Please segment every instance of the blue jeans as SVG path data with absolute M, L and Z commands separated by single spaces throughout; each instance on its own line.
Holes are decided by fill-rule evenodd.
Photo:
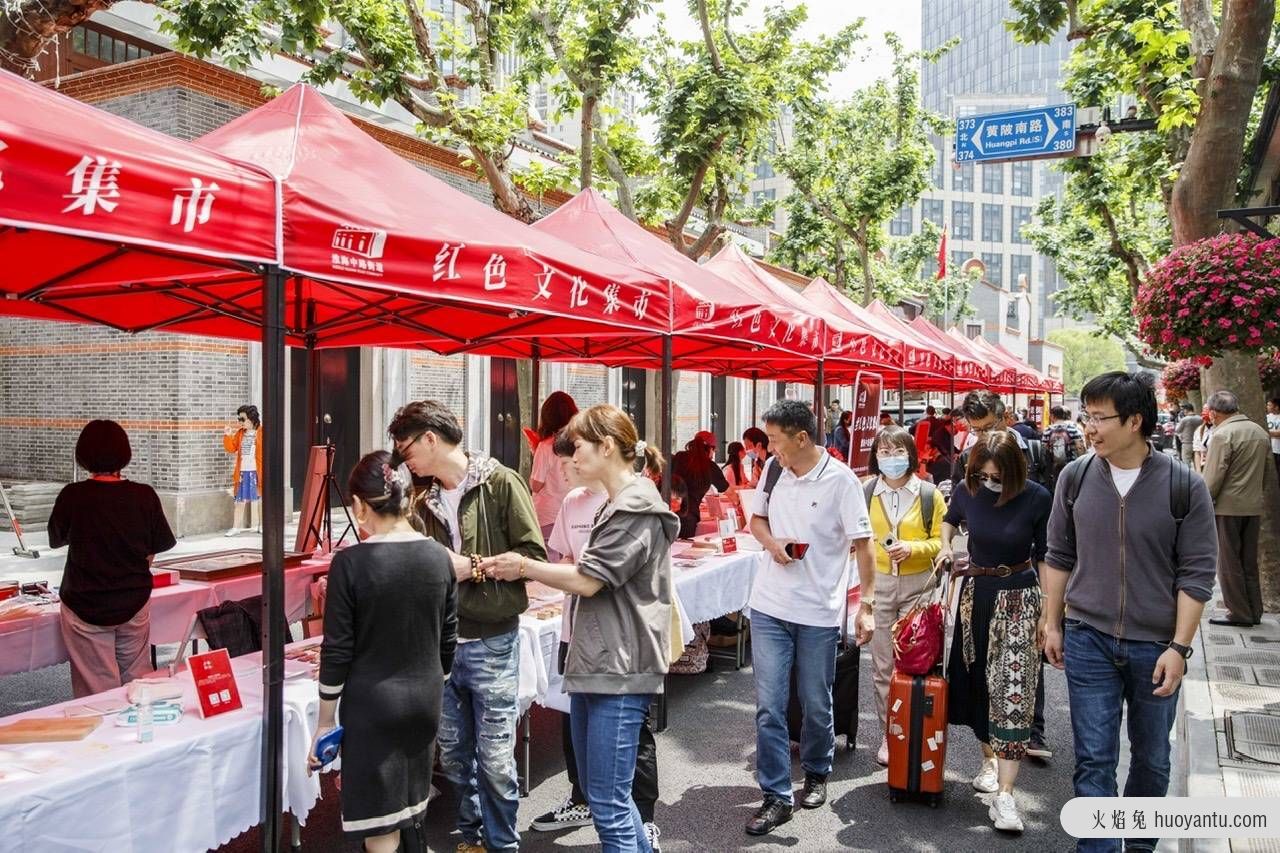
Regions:
M 801 764 L 806 772 L 824 776 L 830 774 L 834 755 L 834 732 L 832 696 L 839 629 L 835 627 L 814 627 L 778 619 L 753 610 L 751 617 L 752 663 L 756 688 L 757 780 L 766 797 L 781 800 L 789 804 L 793 803 L 787 713 L 792 669 L 795 668 L 798 696 L 803 715 L 800 749 Z
M 651 853 L 641 816 L 632 798 L 632 788 L 641 726 L 654 696 L 650 694 L 632 694 L 616 695 L 574 692 L 571 696 L 571 715 L 572 738 L 579 780 L 585 792 L 593 821 L 604 853 Z
M 1064 634 L 1064 655 L 1075 749 L 1074 791 L 1077 797 L 1117 797 L 1117 772 L 1122 704 L 1127 706 L 1127 725 L 1130 744 L 1130 767 L 1124 791 L 1125 797 L 1163 797 L 1167 793 L 1170 771 L 1170 734 L 1175 719 L 1178 695 L 1163 697 L 1153 695 L 1152 675 L 1158 658 L 1167 649 L 1162 643 L 1124 640 L 1102 633 L 1078 620 L 1067 619 Z M 1122 850 L 1120 839 L 1079 839 L 1076 851 L 1091 853 Z M 1156 839 L 1126 839 L 1124 849 L 1154 851 Z
M 517 851 L 520 845 L 517 829 L 518 790 L 514 748 L 518 714 L 517 698 L 519 647 L 518 629 L 499 636 L 457 644 L 450 677 L 445 682 L 438 741 L 442 771 L 454 786 L 459 802 L 458 828 L 467 844 L 483 844 L 488 851 Z

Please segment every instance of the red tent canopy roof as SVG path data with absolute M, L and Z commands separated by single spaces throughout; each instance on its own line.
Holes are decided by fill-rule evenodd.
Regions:
M 937 347 L 953 355 L 956 382 L 962 387 L 986 385 L 990 380 L 992 370 L 987 359 L 979 359 L 971 352 L 921 316 L 917 316 L 910 321 L 910 326 L 923 338 L 932 342 Z
M 802 346 L 798 335 L 784 345 L 781 340 L 790 311 L 776 312 L 774 308 L 686 256 L 641 225 L 627 218 L 594 189 L 585 190 L 533 225 L 536 230 L 552 234 L 591 253 L 642 270 L 669 281 L 672 291 L 674 345 L 674 366 L 678 369 L 741 373 L 760 370 L 763 358 L 774 368 L 785 365 L 811 370 L 820 354 L 820 341 L 816 336 Z
M 999 345 L 994 345 L 980 337 L 973 340 L 974 347 L 980 351 L 990 353 L 993 359 L 1015 370 L 1017 377 L 1016 383 L 1018 391 L 1042 390 L 1042 377 L 1029 365 Z
M 1017 369 L 1000 359 L 993 358 L 991 354 L 976 346 L 974 341 L 968 338 L 954 327 L 947 329 L 946 334 L 975 358 L 983 360 L 990 368 L 992 373 L 989 385 L 991 389 L 1003 393 L 1018 390 L 1018 382 Z
M 919 353 L 915 365 L 916 369 L 922 372 L 949 377 L 955 375 L 951 355 L 934 346 L 932 341 L 920 335 L 879 300 L 875 298 L 864 309 L 879 321 L 898 331 L 905 341 Z
M 422 345 L 441 352 L 484 352 L 504 355 L 591 359 L 602 338 L 637 337 L 636 332 L 659 334 L 669 329 L 671 308 L 667 282 L 632 266 L 610 262 L 529 227 L 464 194 L 389 151 L 308 86 L 297 85 L 269 103 L 242 116 L 200 140 L 213 149 L 257 163 L 279 178 L 283 186 L 282 266 L 298 275 L 298 298 L 314 309 L 320 343 L 332 345 L 385 344 Z
M 260 274 L 255 265 L 275 261 L 275 186 L 265 171 L 145 128 L 7 73 L 0 71 L 0 256 L 6 260 L 0 287 L 4 314 L 99 323 L 130 332 L 161 328 L 198 333 L 221 306 L 203 290 L 218 281 L 231 293 L 259 288 Z

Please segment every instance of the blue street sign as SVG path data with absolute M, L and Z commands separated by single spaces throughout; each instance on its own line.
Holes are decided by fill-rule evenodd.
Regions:
M 983 161 L 1041 156 L 1069 156 L 1075 151 L 1075 104 L 1065 104 L 1016 111 L 958 118 L 955 127 L 955 162 Z

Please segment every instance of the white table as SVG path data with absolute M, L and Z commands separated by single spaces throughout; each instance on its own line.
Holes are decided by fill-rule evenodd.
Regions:
M 260 822 L 262 699 L 260 655 L 248 655 L 232 660 L 245 707 L 207 720 L 201 719 L 190 676 L 181 672 L 177 679 L 184 689 L 184 718 L 175 726 L 155 726 L 153 743 L 138 744 L 133 727 L 117 727 L 112 714 L 82 742 L 0 746 L 0 853 L 94 850 L 133 853 L 204 851 L 216 848 Z M 306 776 L 306 760 L 318 713 L 317 682 L 302 676 L 285 680 L 283 808 L 303 820 L 319 797 L 319 776 Z M 66 708 L 113 698 L 123 701 L 123 687 L 103 694 L 5 718 L 4 723 L 25 717 L 57 716 Z M 42 770 L 34 775 L 15 768 L 25 764 Z
M 197 611 L 226 601 L 243 599 L 261 593 L 261 574 L 254 574 L 210 582 L 184 581 L 154 590 L 151 597 L 151 644 L 158 645 L 183 642 Z M 36 670 L 66 662 L 69 658 L 60 630 L 60 604 L 42 605 L 35 616 L 0 621 L 0 676 Z M 316 575 L 327 572 L 327 560 L 308 560 L 284 571 L 285 611 L 289 622 L 297 621 L 306 615 L 310 599 L 310 585 Z

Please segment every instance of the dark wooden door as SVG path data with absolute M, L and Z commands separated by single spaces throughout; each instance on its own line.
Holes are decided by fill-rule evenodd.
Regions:
M 520 456 L 520 442 L 524 441 L 521 428 L 519 391 L 516 360 L 505 358 L 491 358 L 490 363 L 490 454 L 500 462 L 510 468 L 519 470 Z
M 645 429 L 647 412 L 646 399 L 646 371 L 642 369 L 628 368 L 622 368 L 622 409 L 629 415 L 636 426 L 638 432 L 643 438 Z
M 716 450 L 717 458 L 724 459 L 723 451 L 726 445 L 727 377 L 721 376 L 713 376 L 711 380 L 711 410 L 710 415 L 712 430 L 716 438 L 717 445 Z
M 345 494 L 348 475 L 360 458 L 360 351 L 358 347 L 316 350 L 313 355 L 315 385 L 313 390 L 308 385 L 309 361 L 306 350 L 294 350 L 291 360 L 291 480 L 295 510 L 299 508 L 310 444 L 324 444 L 327 438 L 335 445 L 333 472 L 337 483 Z M 337 495 L 330 493 L 330 506 L 339 506 Z

